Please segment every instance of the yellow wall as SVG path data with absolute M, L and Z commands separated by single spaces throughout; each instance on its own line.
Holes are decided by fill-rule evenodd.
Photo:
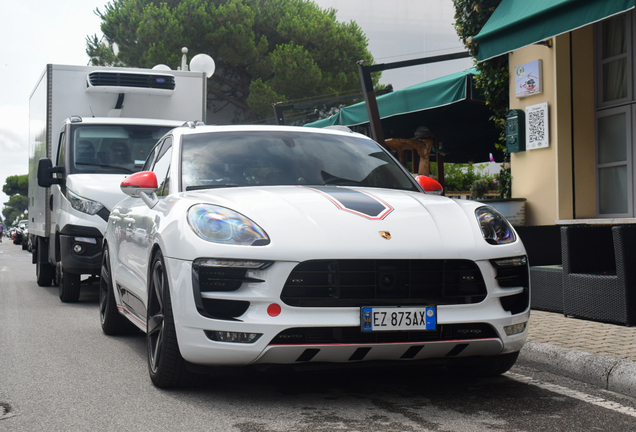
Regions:
M 588 26 L 582 29 L 552 38 L 552 49 L 542 45 L 532 45 L 515 51 L 509 55 L 510 65 L 510 109 L 524 109 L 528 106 L 547 102 L 549 114 L 549 144 L 547 148 L 529 150 L 511 154 L 512 196 L 526 198 L 526 225 L 553 225 L 556 220 L 589 217 L 595 217 L 594 140 L 594 92 L 593 69 L 593 26 Z M 543 65 L 542 75 L 544 92 L 524 98 L 516 98 L 514 73 L 515 67 L 541 58 Z M 574 158 L 576 165 L 575 187 L 573 187 L 573 155 L 572 136 L 574 130 Z M 574 106 L 574 124 L 571 120 Z M 570 68 L 570 58 L 575 68 Z
M 548 102 L 549 124 L 549 147 L 541 149 L 529 150 L 511 154 L 512 192 L 512 198 L 526 198 L 526 225 L 544 225 L 553 224 L 557 217 L 557 189 L 555 185 L 557 181 L 557 139 L 555 123 L 556 112 L 555 67 L 554 55 L 556 44 L 551 48 L 540 45 L 533 45 L 515 51 L 509 55 L 510 71 L 510 109 L 525 109 L 525 107 L 545 102 Z M 542 93 L 522 98 L 516 98 L 515 83 L 515 67 L 538 59 L 542 59 Z
M 575 211 L 574 218 L 596 218 L 596 196 L 595 141 L 595 98 L 593 32 L 593 26 L 591 25 L 573 32 L 573 47 L 574 129 L 575 193 Z

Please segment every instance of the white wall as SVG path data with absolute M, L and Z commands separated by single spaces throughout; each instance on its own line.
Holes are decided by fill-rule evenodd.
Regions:
M 313 0 L 322 9 L 331 8 L 336 9 L 338 20 L 343 22 L 356 21 L 368 38 L 368 47 L 374 57 L 376 63 L 386 63 L 465 51 L 453 27 L 455 13 L 452 0 Z M 470 68 L 473 64 L 471 59 L 461 59 L 441 63 L 417 66 L 393 70 L 384 71 L 380 82 L 384 84 L 391 83 L 396 90 Z

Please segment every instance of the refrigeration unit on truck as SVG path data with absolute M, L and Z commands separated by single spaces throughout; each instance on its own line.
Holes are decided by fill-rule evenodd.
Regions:
M 53 65 L 49 63 L 30 96 L 29 167 L 29 233 L 33 246 L 33 261 L 36 265 L 37 284 L 41 286 L 59 285 L 60 299 L 66 303 L 79 300 L 81 275 L 100 276 L 103 236 L 111 208 L 125 197 L 119 186 L 126 176 L 141 169 L 152 146 L 168 131 L 189 121 L 205 121 L 206 91 L 206 75 L 202 72 L 125 68 Z

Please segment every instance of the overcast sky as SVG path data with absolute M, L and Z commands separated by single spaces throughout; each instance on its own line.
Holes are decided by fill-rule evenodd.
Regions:
M 28 173 L 28 100 L 36 82 L 48 64 L 87 65 L 87 61 L 85 36 L 96 34 L 101 37 L 100 20 L 94 13 L 96 7 L 103 11 L 108 0 L 22 0 L 18 1 L 0 0 L 0 186 L 5 184 L 6 177 Z M 451 0 L 316 0 L 320 7 L 338 9 L 338 19 L 345 22 L 356 20 L 369 39 L 369 48 L 378 64 L 454 52 L 463 50 L 452 26 L 454 12 Z M 398 89 L 462 70 L 471 66 L 471 60 L 463 59 L 435 65 L 413 67 L 384 72 L 381 82 L 385 84 L 391 83 Z M 9 199 L 0 191 L 0 208 Z

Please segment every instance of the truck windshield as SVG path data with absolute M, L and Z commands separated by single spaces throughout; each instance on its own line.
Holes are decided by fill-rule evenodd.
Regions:
M 372 140 L 360 137 L 313 133 L 277 132 L 248 132 L 240 131 L 185 135 L 182 141 L 182 172 L 181 184 L 182 190 L 191 190 L 224 187 L 272 185 L 315 185 L 356 186 L 412 190 L 417 190 L 412 178 L 395 163 L 393 159 Z
M 67 172 L 74 173 L 131 173 L 139 171 L 143 166 L 147 156 L 154 145 L 173 126 L 121 125 L 100 125 L 81 124 L 73 126 L 69 144 L 70 150 L 67 154 Z

